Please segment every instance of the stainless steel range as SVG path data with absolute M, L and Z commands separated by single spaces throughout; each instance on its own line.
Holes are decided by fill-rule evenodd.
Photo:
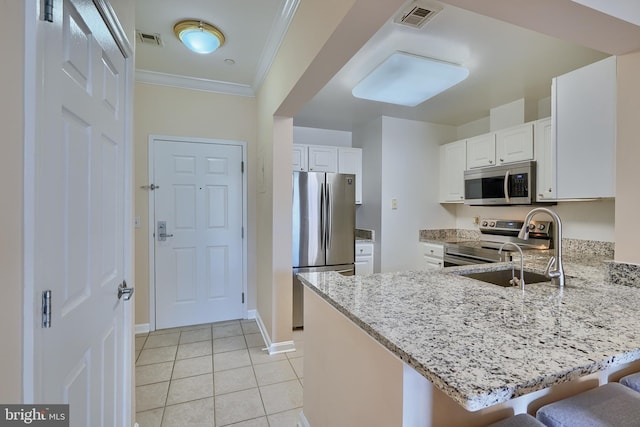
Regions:
M 504 242 L 512 242 L 517 244 L 524 250 L 536 249 L 541 250 L 553 248 L 551 236 L 553 223 L 549 221 L 533 221 L 529 224 L 530 236 L 528 240 L 518 239 L 518 233 L 524 224 L 523 220 L 480 219 L 479 226 L 481 236 L 479 240 L 463 241 L 445 244 L 444 259 L 444 267 L 453 266 L 477 264 L 510 261 L 512 252 L 507 245 L 500 254 L 498 250 Z

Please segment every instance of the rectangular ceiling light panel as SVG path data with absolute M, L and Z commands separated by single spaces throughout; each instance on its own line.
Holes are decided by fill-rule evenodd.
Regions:
M 467 69 L 457 65 L 402 52 L 395 52 L 352 89 L 352 93 L 355 97 L 365 99 L 407 106 L 415 106 L 419 104 L 466 79 L 469 73 Z

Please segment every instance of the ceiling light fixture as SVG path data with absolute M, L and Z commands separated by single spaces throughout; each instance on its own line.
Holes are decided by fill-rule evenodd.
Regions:
M 466 68 L 453 64 L 403 52 L 395 52 L 375 69 L 353 88 L 352 93 L 354 97 L 407 106 L 415 106 L 468 78 L 469 72 Z
M 201 54 L 208 54 L 213 52 L 225 43 L 225 36 L 219 29 L 212 25 L 203 21 L 193 20 L 184 20 L 175 24 L 173 29 L 176 36 L 186 47 L 194 52 Z

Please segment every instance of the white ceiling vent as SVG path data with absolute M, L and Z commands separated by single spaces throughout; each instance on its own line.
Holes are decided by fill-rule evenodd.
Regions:
M 442 10 L 442 7 L 437 6 L 420 1 L 414 1 L 401 11 L 394 20 L 395 23 L 409 26 L 415 28 L 421 28 L 439 12 Z
M 161 39 L 160 34 L 156 33 L 152 34 L 150 33 L 143 33 L 142 31 L 136 30 L 136 38 L 138 43 L 151 45 L 163 47 L 163 43 Z

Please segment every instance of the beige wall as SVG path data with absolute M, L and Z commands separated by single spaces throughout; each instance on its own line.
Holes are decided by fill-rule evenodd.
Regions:
M 22 239 L 23 221 L 22 199 L 23 179 L 23 125 L 24 45 L 23 28 L 25 7 L 23 3 L 11 0 L 1 0 L 0 5 L 0 51 L 3 55 L 2 78 L 0 82 L 0 92 L 2 96 L 0 103 L 0 114 L 2 126 L 2 154 L 0 158 L 0 194 L 2 201 L 0 212 L 0 224 L 2 224 L 2 238 L 0 238 L 0 272 L 2 273 L 0 307 L 0 344 L 0 403 L 19 403 L 22 398 L 22 329 L 23 295 L 22 255 L 23 247 Z
M 191 137 L 243 141 L 247 143 L 248 201 L 247 259 L 248 273 L 248 309 L 256 309 L 256 205 L 255 201 L 256 153 L 256 99 L 251 97 L 243 97 L 140 83 L 135 83 L 134 116 L 135 181 L 134 185 L 135 205 L 135 215 L 141 217 L 141 227 L 135 230 L 136 325 L 150 322 L 149 303 L 149 239 L 148 226 L 149 216 L 148 203 L 149 191 L 139 188 L 144 185 L 148 185 L 148 139 L 151 134 L 168 136 Z
M 616 168 L 615 236 L 615 260 L 621 262 L 640 263 L 640 250 L 638 250 L 638 238 L 639 234 L 638 221 L 640 210 L 640 192 L 638 186 L 640 179 L 640 51 L 618 57 L 618 90 L 617 123 Z

